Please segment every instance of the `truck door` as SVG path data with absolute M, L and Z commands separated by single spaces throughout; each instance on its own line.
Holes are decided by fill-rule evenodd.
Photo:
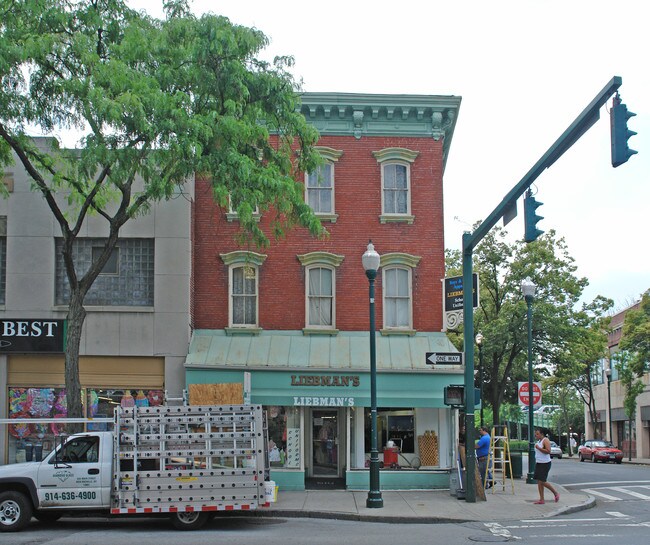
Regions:
M 58 453 L 54 453 L 41 463 L 38 472 L 38 494 L 41 507 L 93 508 L 102 507 L 102 473 L 110 473 L 110 464 L 102 460 L 101 452 L 100 437 L 90 435 L 74 437 L 69 440 L 59 449 Z

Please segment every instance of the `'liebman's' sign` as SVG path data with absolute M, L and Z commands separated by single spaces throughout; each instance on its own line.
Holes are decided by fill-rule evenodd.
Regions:
M 361 378 L 357 375 L 291 375 L 291 386 L 294 387 L 359 387 Z M 339 407 L 350 407 L 355 406 L 355 397 L 332 395 L 316 396 L 293 396 L 293 406 L 316 406 Z
M 359 387 L 360 383 L 360 377 L 357 375 L 291 375 L 291 386 L 310 386 L 333 387 Z
M 64 353 L 64 338 L 65 320 L 53 319 L 27 319 L 19 320 L 5 319 L 0 321 L 0 353 Z

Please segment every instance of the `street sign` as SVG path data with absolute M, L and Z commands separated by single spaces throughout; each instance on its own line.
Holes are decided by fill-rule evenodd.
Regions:
M 463 276 L 444 278 L 444 300 L 445 312 L 450 312 L 464 309 L 463 308 L 463 279 Z M 478 274 L 474 272 L 472 276 L 473 282 L 472 293 L 473 309 L 478 307 L 479 294 L 478 289 Z
M 463 352 L 453 352 L 449 353 L 443 352 L 427 352 L 426 355 L 426 364 L 433 365 L 462 365 L 463 361 Z
M 529 382 L 518 382 L 518 395 L 519 405 L 527 407 L 529 406 Z M 539 407 L 541 404 L 542 393 L 541 388 L 541 382 L 533 382 L 533 407 Z

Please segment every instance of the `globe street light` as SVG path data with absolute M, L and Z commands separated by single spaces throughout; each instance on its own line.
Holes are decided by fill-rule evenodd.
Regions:
M 607 382 L 608 407 L 608 421 L 609 441 L 613 444 L 612 426 L 611 405 L 611 382 L 612 378 L 611 361 L 609 365 L 605 371 Z
M 377 439 L 377 403 L 376 380 L 376 354 L 375 331 L 374 283 L 380 264 L 380 256 L 375 250 L 370 240 L 366 251 L 362 256 L 362 264 L 369 282 L 369 304 L 370 324 L 369 328 L 370 338 L 370 381 L 371 403 L 371 443 L 369 477 L 369 490 L 366 504 L 367 508 L 383 508 L 383 501 L 380 488 L 379 461 Z
M 528 438 L 529 442 L 528 457 L 528 472 L 526 482 L 531 485 L 537 482 L 534 478 L 534 450 L 533 427 L 533 409 L 534 405 L 533 398 L 533 369 L 532 346 L 532 304 L 535 293 L 536 287 L 529 277 L 521 281 L 521 287 L 527 306 L 527 324 L 528 338 L 527 342 L 528 358 Z
M 480 426 L 483 427 L 484 425 L 484 415 L 483 384 L 483 369 L 482 346 L 483 336 L 480 332 L 475 336 L 475 341 L 479 349 L 479 381 L 480 399 L 481 403 L 480 408 Z

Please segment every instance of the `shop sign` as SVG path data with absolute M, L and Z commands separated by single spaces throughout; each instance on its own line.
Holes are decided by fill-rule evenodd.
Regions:
M 311 387 L 315 386 L 328 387 L 359 387 L 360 383 L 360 377 L 357 375 L 291 375 L 291 386 L 304 386 Z
M 65 320 L 55 319 L 27 319 L 19 320 L 5 319 L 0 321 L 0 353 L 63 353 L 65 341 Z
M 464 295 L 463 284 L 463 279 L 463 276 L 444 278 L 444 288 L 445 312 L 450 312 L 464 309 L 463 308 L 463 299 Z M 478 308 L 478 274 L 473 272 L 472 279 L 473 283 L 472 290 L 472 304 L 473 308 Z
M 335 407 L 350 407 L 355 406 L 355 397 L 331 397 L 309 396 L 299 397 L 293 396 L 293 406 L 312 406 Z

